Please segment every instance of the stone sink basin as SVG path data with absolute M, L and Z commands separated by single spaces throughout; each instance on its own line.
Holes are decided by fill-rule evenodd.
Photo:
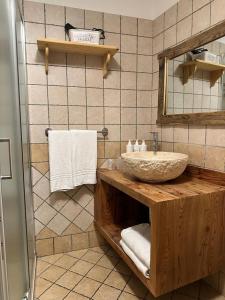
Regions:
M 122 171 L 143 181 L 150 182 L 164 182 L 169 180 L 174 179 L 181 175 L 184 171 L 187 165 L 188 161 L 188 155 L 179 153 L 169 152 L 160 152 L 155 153 L 150 151 L 144 152 L 137 152 L 125 153 L 121 155 L 122 159 Z

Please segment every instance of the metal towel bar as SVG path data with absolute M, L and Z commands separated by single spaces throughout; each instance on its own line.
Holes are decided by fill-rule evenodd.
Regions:
M 97 131 L 97 133 L 104 135 L 102 136 L 104 137 L 108 136 L 108 128 L 106 128 L 104 127 L 101 131 Z M 45 134 L 48 138 L 48 134 L 49 130 L 53 130 L 50 128 L 46 128 L 45 130 Z

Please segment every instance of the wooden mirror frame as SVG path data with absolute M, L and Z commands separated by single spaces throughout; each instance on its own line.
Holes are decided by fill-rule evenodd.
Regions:
M 209 29 L 196 35 L 181 43 L 176 46 L 169 48 L 162 52 L 158 55 L 159 65 L 159 77 L 158 100 L 158 118 L 156 122 L 158 125 L 175 124 L 187 124 L 210 125 L 225 125 L 225 111 L 212 112 L 208 113 L 202 113 L 182 114 L 166 115 L 166 107 L 168 75 L 168 60 L 172 59 L 181 55 L 191 50 L 199 47 L 209 43 L 218 39 L 225 36 L 225 20 Z

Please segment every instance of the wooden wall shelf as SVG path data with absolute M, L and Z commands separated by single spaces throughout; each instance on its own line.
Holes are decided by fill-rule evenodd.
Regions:
M 225 263 L 225 175 L 221 173 L 192 167 L 188 167 L 185 174 L 170 182 L 159 184 L 149 184 L 138 181 L 127 176 L 116 170 L 99 169 L 98 174 L 98 181 L 95 191 L 95 224 L 101 234 L 148 289 L 156 297 L 198 280 L 219 271 Z M 146 278 L 136 267 L 132 261 L 124 252 L 119 242 L 121 238 L 121 230 L 130 226 L 146 222 L 150 222 L 151 251 L 150 278 Z
M 112 58 L 117 52 L 119 50 L 117 47 L 105 45 L 88 44 L 75 42 L 57 40 L 53 39 L 38 39 L 37 41 L 38 49 L 42 51 L 45 51 L 45 70 L 47 75 L 48 73 L 48 64 L 49 54 L 52 52 L 73 53 L 87 55 L 93 55 L 102 56 L 103 58 L 103 75 L 104 79 L 107 75 L 108 71 L 108 65 Z
M 201 70 L 210 72 L 210 79 L 211 87 L 214 86 L 214 85 L 219 78 L 223 75 L 225 69 L 225 65 L 213 63 L 211 62 L 200 60 L 197 59 L 197 60 L 192 61 L 181 64 L 182 68 L 183 66 L 184 74 L 184 78 L 183 82 L 184 84 L 187 83 L 188 80 L 196 71 Z

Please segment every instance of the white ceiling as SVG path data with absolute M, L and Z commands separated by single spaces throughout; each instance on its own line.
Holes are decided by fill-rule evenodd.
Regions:
M 79 8 L 109 13 L 142 18 L 153 20 L 158 16 L 169 8 L 174 4 L 178 2 L 178 0 L 34 0 L 37 2 L 47 3 L 52 4 L 61 5 Z M 28 1 L 34 1 L 30 0 Z

